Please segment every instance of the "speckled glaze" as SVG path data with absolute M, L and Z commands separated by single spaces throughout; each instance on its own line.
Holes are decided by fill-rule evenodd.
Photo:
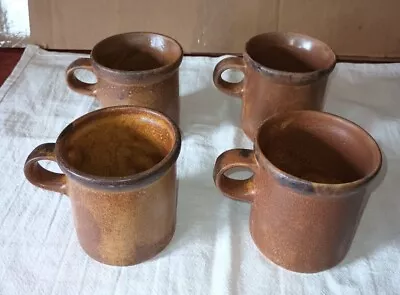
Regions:
M 27 158 L 24 169 L 25 176 L 33 184 L 44 189 L 64 194 L 70 197 L 75 226 L 80 244 L 89 256 L 102 263 L 121 266 L 138 264 L 155 256 L 168 245 L 175 232 L 177 197 L 176 161 L 180 152 L 181 136 L 176 124 L 161 113 L 146 108 L 131 106 L 115 106 L 101 109 L 84 115 L 67 126 L 61 133 L 56 142 L 39 145 Z M 49 160 L 57 162 L 63 174 L 53 173 L 40 166 L 39 160 Z
M 217 88 L 228 95 L 241 97 L 243 101 L 241 119 L 242 128 L 248 137 L 253 141 L 260 124 L 266 119 L 280 112 L 300 110 L 323 110 L 324 104 L 324 96 L 328 77 L 336 65 L 336 56 L 329 46 L 318 40 L 302 34 L 292 33 L 271 32 L 258 35 L 253 37 L 247 42 L 243 57 L 229 57 L 219 62 L 214 69 L 213 80 Z M 238 83 L 230 83 L 221 78 L 222 73 L 229 69 L 238 70 L 244 72 L 244 79 Z
M 71 89 L 82 94 L 97 97 L 102 107 L 106 107 L 118 105 L 133 105 L 151 108 L 166 114 L 179 124 L 180 109 L 179 96 L 179 69 L 183 56 L 183 51 L 180 44 L 170 37 L 156 33 L 146 32 L 131 32 L 108 37 L 95 45 L 89 58 L 80 58 L 71 63 L 66 71 L 66 81 Z M 76 77 L 75 72 L 78 68 L 94 72 L 98 83 L 90 84 L 83 82 Z
M 337 116 L 317 111 L 294 111 L 276 115 L 265 121 L 260 127 L 254 143 L 254 150 L 236 149 L 226 151 L 217 158 L 214 169 L 214 182 L 225 196 L 238 200 L 251 202 L 250 231 L 256 245 L 263 255 L 278 265 L 295 272 L 312 273 L 326 270 L 340 263 L 349 250 L 370 194 L 377 186 L 374 180 L 381 169 L 382 157 L 379 146 L 368 133 L 353 123 Z M 240 167 L 253 170 L 253 176 L 246 180 L 234 180 L 225 175 L 230 169 Z

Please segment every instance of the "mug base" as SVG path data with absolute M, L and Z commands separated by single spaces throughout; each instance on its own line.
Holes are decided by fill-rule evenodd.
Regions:
M 140 264 L 150 260 L 154 258 L 164 250 L 170 243 L 173 237 L 175 232 L 175 227 L 171 233 L 167 235 L 164 239 L 155 244 L 150 246 L 146 246 L 140 249 L 140 248 L 136 250 L 135 254 L 129 257 L 124 257 L 113 259 L 109 257 L 105 257 L 100 254 L 102 253 L 94 253 L 89 249 L 85 248 L 81 243 L 80 246 L 88 256 L 94 260 L 100 263 L 111 266 L 132 266 Z
M 283 268 L 288 271 L 294 272 L 295 273 L 312 274 L 322 272 L 333 268 L 340 264 L 344 259 L 349 251 L 346 251 L 344 255 L 333 263 L 324 265 L 322 266 L 316 266 L 314 267 L 298 265 L 289 264 L 279 261 L 276 259 L 270 257 L 265 253 L 262 251 L 260 246 L 256 240 L 255 239 L 252 230 L 250 230 L 250 232 L 253 242 L 255 245 L 258 251 L 264 259 L 279 267 Z

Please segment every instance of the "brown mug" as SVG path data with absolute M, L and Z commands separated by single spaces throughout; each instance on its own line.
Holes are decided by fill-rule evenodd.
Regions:
M 176 223 L 177 191 L 176 163 L 181 147 L 181 135 L 176 124 L 161 113 L 145 108 L 133 106 L 115 106 L 101 109 L 87 114 L 70 123 L 60 134 L 55 143 L 45 143 L 35 148 L 25 162 L 24 172 L 27 179 L 33 184 L 41 188 L 67 195 L 71 201 L 75 227 L 80 244 L 88 255 L 99 262 L 111 265 L 134 265 L 149 259 L 156 255 L 168 245 L 174 234 Z M 63 174 L 52 172 L 43 168 L 40 164 L 42 160 L 56 161 Z
M 331 114 L 311 110 L 280 113 L 266 120 L 259 129 L 255 138 L 253 150 L 243 149 L 235 149 L 224 152 L 217 158 L 214 169 L 214 182 L 224 195 L 233 199 L 251 202 L 250 229 L 252 239 L 262 254 L 276 264 L 296 272 L 311 273 L 325 270 L 339 264 L 348 252 L 370 194 L 376 187 L 375 179 L 382 166 L 382 157 L 379 146 L 369 134 L 357 125 L 345 119 Z M 254 173 L 249 179 L 241 180 L 230 178 L 226 175 L 230 169 L 239 167 L 249 169 Z
M 144 32 L 130 32 L 111 36 L 94 45 L 89 58 L 80 58 L 71 63 L 66 70 L 66 79 L 69 87 L 73 90 L 82 94 L 96 97 L 100 102 L 101 106 L 105 107 L 119 105 L 135 105 L 154 109 L 167 115 L 179 124 L 180 109 L 179 96 L 179 68 L 183 58 L 183 51 L 181 45 L 175 40 L 170 37 L 156 33 Z M 97 78 L 97 82 L 93 84 L 86 83 L 78 79 L 74 73 L 79 69 L 85 69 L 93 72 Z
M 214 83 L 218 89 L 229 95 L 241 97 L 243 102 L 241 117 L 242 129 L 251 140 L 255 138 L 259 125 L 266 119 L 282 111 L 307 110 L 323 110 L 325 91 L 328 77 L 336 65 L 336 56 L 330 47 L 321 41 L 305 35 L 294 33 L 271 32 L 253 36 L 246 44 L 243 57 L 229 57 L 219 62 L 214 69 L 213 78 Z M 243 80 L 237 83 L 226 82 L 222 77 L 222 73 L 228 69 L 241 71 L 244 75 Z

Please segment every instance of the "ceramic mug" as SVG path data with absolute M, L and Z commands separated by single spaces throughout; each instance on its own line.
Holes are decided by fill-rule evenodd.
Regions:
M 331 114 L 315 111 L 294 111 L 276 115 L 266 120 L 260 127 L 255 138 L 253 150 L 243 149 L 235 149 L 224 152 L 217 158 L 214 169 L 214 182 L 224 195 L 233 199 L 251 202 L 250 229 L 252 239 L 262 254 L 276 264 L 296 272 L 312 273 L 328 269 L 338 264 L 346 255 L 350 247 L 369 196 L 376 186 L 374 180 L 381 168 L 382 158 L 379 146 L 369 134 L 357 125 L 343 118 Z M 249 169 L 254 173 L 249 179 L 243 180 L 231 179 L 226 175 L 230 169 L 239 167 Z
M 328 77 L 336 65 L 336 56 L 330 47 L 321 41 L 305 35 L 294 33 L 271 32 L 253 36 L 246 44 L 243 57 L 229 57 L 219 62 L 214 69 L 213 80 L 216 87 L 223 92 L 229 95 L 241 97 L 243 102 L 241 117 L 242 128 L 248 137 L 253 140 L 257 132 L 257 127 L 266 119 L 282 111 L 307 110 L 323 110 L 326 85 Z M 237 83 L 226 82 L 222 77 L 222 73 L 229 69 L 243 71 L 244 76 L 243 80 Z
M 130 104 L 154 109 L 167 115 L 179 124 L 180 107 L 179 98 L 179 69 L 183 56 L 183 51 L 180 44 L 170 37 L 156 33 L 144 32 L 132 32 L 111 36 L 101 41 L 94 46 L 91 52 L 90 58 L 80 58 L 71 63 L 66 71 L 66 79 L 69 87 L 73 90 L 82 94 L 96 97 L 104 107 Z M 85 69 L 93 72 L 97 78 L 97 82 L 93 84 L 86 83 L 78 79 L 74 73 L 79 69 Z
M 80 244 L 89 256 L 100 262 L 111 265 L 133 265 L 152 258 L 168 245 L 174 234 L 176 222 L 177 192 L 176 163 L 181 148 L 181 135 L 175 123 L 159 112 L 145 108 L 133 106 L 115 106 L 101 109 L 87 114 L 70 123 L 60 134 L 55 143 L 47 143 L 37 146 L 27 158 L 24 169 L 25 176 L 32 184 L 47 190 L 58 192 L 70 197 L 75 226 Z M 55 161 L 63 174 L 48 171 L 39 164 L 41 160 Z

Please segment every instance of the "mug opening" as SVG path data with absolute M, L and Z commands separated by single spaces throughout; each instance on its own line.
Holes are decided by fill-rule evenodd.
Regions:
M 364 181 L 378 171 L 381 164 L 381 155 L 378 145 L 370 135 L 360 127 L 349 121 L 334 115 L 312 111 L 296 111 L 278 115 L 266 121 L 260 128 L 257 137 L 257 143 L 263 156 L 271 166 L 275 173 L 281 174 L 295 181 L 327 185 L 340 185 Z
M 294 73 L 311 73 L 317 71 L 325 71 L 331 69 L 334 65 L 336 61 L 335 55 L 331 48 L 321 41 L 305 35 L 294 33 L 286 33 L 272 32 L 255 36 L 248 41 L 246 45 L 246 53 L 252 60 L 261 66 L 274 71 Z
M 155 33 L 139 32 L 132 32 L 111 36 L 101 41 L 94 46 L 91 55 L 93 60 L 102 67 L 116 71 L 126 71 L 130 72 L 145 71 L 150 71 L 159 69 L 179 63 L 182 57 L 183 52 L 179 43 L 170 37 Z
M 180 137 L 178 129 L 173 122 L 157 112 L 144 108 L 121 106 L 101 109 L 88 114 L 80 118 L 66 127 L 60 135 L 56 145 L 56 156 L 64 173 L 71 174 L 81 180 L 92 182 L 102 185 L 115 185 L 119 183 L 129 182 L 133 183 L 170 167 L 176 159 L 180 148 Z

